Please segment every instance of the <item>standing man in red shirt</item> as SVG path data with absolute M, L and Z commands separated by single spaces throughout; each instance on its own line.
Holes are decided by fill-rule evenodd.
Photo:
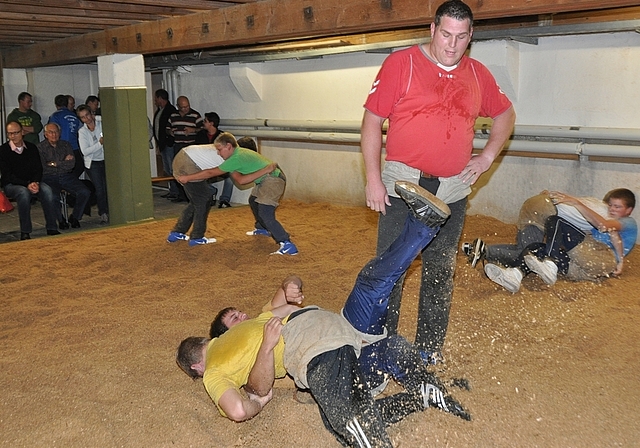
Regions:
M 451 216 L 441 228 L 439 234 L 422 252 L 423 265 L 415 343 L 426 362 L 434 363 L 440 360 L 448 323 L 455 267 L 455 258 L 464 221 L 467 196 L 471 191 L 470 187 L 490 166 L 511 134 L 515 119 L 514 109 L 487 68 L 477 61 L 465 56 L 473 31 L 473 15 L 471 9 L 460 0 L 446 0 L 437 10 L 432 24 L 430 42 L 393 53 L 384 61 L 367 98 L 361 132 L 361 145 L 366 171 L 366 203 L 372 210 L 380 212 L 378 234 L 377 253 L 382 254 L 401 231 L 409 210 L 393 189 L 394 182 L 400 180 L 417 183 L 447 203 L 451 210 Z M 472 157 L 475 119 L 481 116 L 494 119 L 490 136 L 482 152 Z M 399 280 L 390 297 L 387 324 L 389 334 L 397 333 L 403 279 Z M 386 163 L 381 174 L 382 126 L 387 118 Z

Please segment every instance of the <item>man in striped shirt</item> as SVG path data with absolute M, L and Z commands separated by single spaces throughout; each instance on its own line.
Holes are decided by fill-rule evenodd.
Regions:
M 174 137 L 174 157 L 183 148 L 195 143 L 196 135 L 203 127 L 203 119 L 201 115 L 190 107 L 189 99 L 185 96 L 181 96 L 176 99 L 177 111 L 170 115 L 167 124 L 167 133 Z M 186 196 L 182 187 L 178 184 L 179 196 L 171 201 L 174 202 L 183 202 L 187 200 Z

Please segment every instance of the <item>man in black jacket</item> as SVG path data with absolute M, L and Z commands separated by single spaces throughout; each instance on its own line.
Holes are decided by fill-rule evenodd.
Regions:
M 7 197 L 16 201 L 19 215 L 21 235 L 20 240 L 29 239 L 32 231 L 31 210 L 31 198 L 36 195 L 41 201 L 46 223 L 47 235 L 56 235 L 60 233 L 57 229 L 56 219 L 58 202 L 54 197 L 52 190 L 46 183 L 42 182 L 43 168 L 38 148 L 34 144 L 24 141 L 22 125 L 16 122 L 9 122 L 6 126 L 6 130 L 9 141 L 0 146 L 0 164 L 1 184 Z
M 169 117 L 178 110 L 169 102 L 168 92 L 162 88 L 155 91 L 155 103 L 157 107 L 153 121 L 153 132 L 157 145 L 159 151 L 162 157 L 163 169 L 166 175 L 172 176 L 172 163 L 174 156 L 174 140 L 172 136 L 166 132 L 167 125 Z M 177 184 L 174 182 L 170 182 L 170 189 L 168 194 L 163 196 L 170 199 L 177 198 L 178 194 Z

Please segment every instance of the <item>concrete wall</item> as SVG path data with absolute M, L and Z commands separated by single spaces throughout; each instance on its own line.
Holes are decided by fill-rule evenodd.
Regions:
M 541 38 L 538 45 L 501 41 L 478 42 L 473 44 L 470 55 L 486 64 L 515 105 L 518 124 L 626 128 L 640 128 L 636 107 L 640 100 L 637 75 L 640 71 L 640 36 L 636 32 L 578 36 Z M 290 60 L 245 64 L 190 66 L 178 71 L 177 93 L 188 96 L 194 109 L 202 113 L 216 110 L 223 119 L 267 119 L 360 121 L 363 111 L 362 107 L 371 84 L 386 55 L 357 53 L 305 60 Z M 472 214 L 487 214 L 512 223 L 523 200 L 543 189 L 562 189 L 578 195 L 601 196 L 612 187 L 625 186 L 640 194 L 640 165 L 508 156 L 499 159 L 474 187 L 468 211 Z M 364 204 L 364 170 L 358 146 L 261 140 L 261 149 L 264 154 L 280 163 L 288 177 L 287 197 L 308 201 L 329 201 L 344 204 Z M 79 81 L 66 91 L 82 99 L 90 93 L 93 66 L 35 69 L 31 76 L 37 97 L 52 104 L 55 93 L 42 83 L 46 79 L 55 79 L 60 86 L 71 78 Z M 10 78 L 22 82 L 30 77 L 20 73 L 10 73 Z M 633 215 L 640 219 L 640 209 Z M 43 107 L 44 115 L 52 111 Z

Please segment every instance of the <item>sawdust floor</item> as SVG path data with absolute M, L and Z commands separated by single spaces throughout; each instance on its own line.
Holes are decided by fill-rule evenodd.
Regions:
M 21 447 L 206 447 L 340 446 L 322 426 L 316 406 L 294 402 L 292 380 L 277 380 L 273 401 L 254 419 L 240 425 L 220 417 L 199 381 L 193 382 L 176 367 L 173 354 L 180 340 L 189 335 L 205 335 L 216 311 L 231 304 L 255 315 L 287 274 L 296 273 L 304 279 L 307 302 L 339 311 L 360 267 L 374 254 L 377 217 L 369 209 L 284 201 L 278 215 L 301 251 L 297 257 L 268 256 L 277 247 L 269 238 L 244 236 L 253 223 L 247 206 L 221 210 L 210 214 L 208 236 L 218 237 L 218 244 L 192 248 L 183 243 L 169 244 L 163 241 L 175 220 L 168 220 L 1 245 L 0 292 L 0 439 L 2 446 Z M 470 423 L 433 409 L 413 415 L 388 430 L 396 447 L 448 446 L 457 447 L 534 447 L 637 446 L 640 435 L 640 343 L 640 249 L 630 254 L 623 277 L 598 284 L 560 281 L 551 289 L 532 276 L 525 279 L 522 290 L 514 296 L 486 279 L 480 268 L 472 269 L 459 255 L 450 325 L 444 353 L 447 362 L 436 369 L 442 378 L 464 377 L 470 381 L 471 391 L 451 390 L 474 416 Z M 511 241 L 516 228 L 485 216 L 468 216 L 462 240 L 484 237 L 488 242 Z M 400 332 L 412 340 L 420 265 L 414 262 L 406 279 Z

